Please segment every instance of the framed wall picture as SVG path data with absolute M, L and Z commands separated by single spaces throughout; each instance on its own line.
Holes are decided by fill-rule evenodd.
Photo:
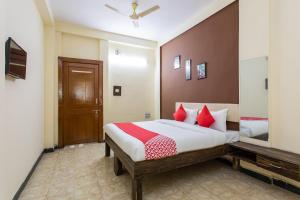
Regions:
M 181 66 L 181 62 L 180 55 L 179 55 L 175 57 L 174 62 L 174 69 L 179 69 Z
M 189 60 L 185 60 L 185 76 L 186 80 L 191 80 L 192 76 L 191 78 L 191 59 L 187 59 Z
M 206 63 L 202 63 L 202 64 L 197 65 L 197 74 L 198 80 L 207 78 L 206 65 Z
M 121 88 L 122 90 L 121 86 L 113 86 L 113 96 L 121 96 Z

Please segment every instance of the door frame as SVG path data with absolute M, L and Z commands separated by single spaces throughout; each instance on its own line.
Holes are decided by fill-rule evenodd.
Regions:
M 103 101 L 103 61 L 97 60 L 83 59 L 75 58 L 63 57 L 59 56 L 58 59 L 58 120 L 58 147 L 61 148 L 65 147 L 64 143 L 64 113 L 64 90 L 63 69 L 63 62 L 70 62 L 86 64 L 94 64 L 99 66 L 98 74 L 99 78 L 99 82 L 100 84 L 102 80 L 102 86 L 99 85 L 99 100 L 101 101 L 101 105 L 98 105 L 101 107 L 100 112 L 101 116 L 102 116 L 102 120 L 99 120 L 99 130 L 102 129 L 104 116 L 103 115 L 104 114 L 103 110 L 104 106 Z M 101 138 L 98 132 L 98 142 L 103 142 L 103 133 Z

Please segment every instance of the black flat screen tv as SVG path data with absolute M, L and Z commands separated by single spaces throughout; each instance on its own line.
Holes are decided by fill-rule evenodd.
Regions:
M 5 74 L 13 77 L 17 79 L 25 79 L 26 77 L 26 67 L 27 55 L 26 51 L 19 46 L 13 39 L 9 37 L 7 41 L 6 40 L 5 51 L 6 60 L 5 67 Z

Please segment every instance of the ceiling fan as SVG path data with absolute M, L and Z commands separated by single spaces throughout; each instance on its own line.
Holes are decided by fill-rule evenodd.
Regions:
M 138 6 L 138 5 L 137 1 L 133 1 L 132 4 L 133 13 L 132 14 L 128 16 L 132 21 L 134 25 L 134 27 L 139 27 L 138 19 L 146 16 L 159 9 L 160 9 L 159 5 L 156 5 L 142 12 L 138 13 L 137 14 L 136 10 Z M 105 6 L 115 12 L 127 17 L 127 15 L 123 13 L 116 8 L 107 4 L 105 4 Z

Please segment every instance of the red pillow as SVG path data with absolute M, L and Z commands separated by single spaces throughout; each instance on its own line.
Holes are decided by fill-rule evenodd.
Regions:
M 173 116 L 176 121 L 184 121 L 186 117 L 186 112 L 183 107 L 182 104 L 180 106 L 174 114 L 173 112 Z
M 209 128 L 215 121 L 213 117 L 208 109 L 206 105 L 205 105 L 202 110 L 201 113 L 198 114 L 197 119 L 198 125 Z

